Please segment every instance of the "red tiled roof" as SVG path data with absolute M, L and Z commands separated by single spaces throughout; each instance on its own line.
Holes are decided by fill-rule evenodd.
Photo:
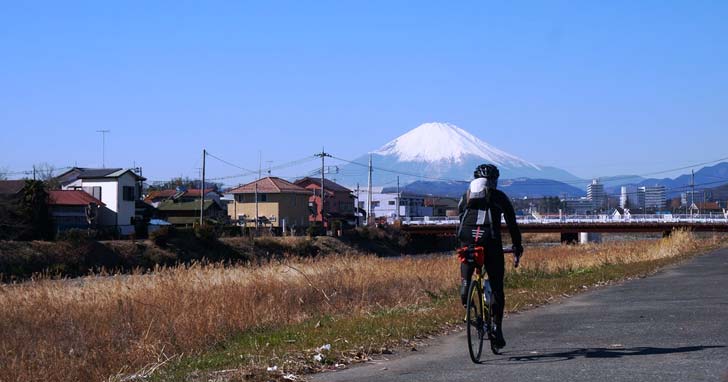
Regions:
M 314 185 L 315 189 L 319 189 L 321 184 L 321 178 L 306 177 L 297 180 L 293 183 L 302 187 L 306 187 L 309 185 Z M 352 191 L 328 179 L 324 179 L 325 191 L 344 192 L 350 193 Z
M 274 177 L 268 177 L 243 185 L 232 190 L 230 192 L 234 194 L 248 194 L 256 192 L 256 183 L 257 185 L 257 192 L 262 193 L 288 193 L 311 194 L 311 191 L 280 178 Z
M 193 197 L 200 197 L 200 189 L 188 189 L 184 194 L 184 196 Z M 211 188 L 209 188 L 204 190 L 204 193 L 207 194 L 213 192 L 215 192 L 215 189 Z
M 173 189 L 167 189 L 165 190 L 158 190 L 150 191 L 148 195 L 145 199 L 146 200 L 151 200 L 157 198 L 168 198 L 173 196 L 177 194 L 177 190 Z
M 85 206 L 94 203 L 98 205 L 103 205 L 105 204 L 84 191 L 78 190 L 52 190 L 48 192 L 49 194 L 49 205 L 56 205 Z

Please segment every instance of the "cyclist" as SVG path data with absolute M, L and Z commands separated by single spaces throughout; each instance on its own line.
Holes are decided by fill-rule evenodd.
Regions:
M 460 223 L 458 230 L 458 238 L 463 245 L 470 246 L 478 245 L 485 248 L 485 268 L 489 278 L 494 297 L 493 310 L 495 329 L 495 346 L 502 349 L 506 344 L 501 327 L 505 303 L 505 297 L 503 284 L 505 268 L 504 256 L 500 231 L 501 214 L 505 218 L 512 241 L 514 255 L 517 262 L 523 252 L 520 232 L 517 225 L 513 207 L 505 193 L 497 189 L 497 183 L 499 176 L 499 171 L 497 167 L 491 164 L 481 164 L 474 171 L 474 179 L 461 199 L 458 207 L 459 211 Z M 467 301 L 467 294 L 475 267 L 473 263 L 461 262 L 461 300 L 464 306 Z

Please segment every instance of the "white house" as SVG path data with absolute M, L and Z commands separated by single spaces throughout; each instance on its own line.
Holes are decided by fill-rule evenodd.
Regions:
M 397 193 L 386 193 L 382 192 L 382 187 L 373 187 L 372 198 L 372 217 L 376 217 L 397 218 L 397 201 L 398 197 Z M 399 217 L 403 218 L 412 217 L 416 217 L 433 216 L 433 207 L 425 206 L 425 196 L 400 193 L 399 200 Z M 358 207 L 364 211 L 368 211 L 367 200 L 367 192 L 364 190 L 360 190 L 359 195 L 354 194 L 358 201 Z
M 611 216 L 612 220 L 630 220 L 631 216 L 630 210 L 625 208 L 615 208 L 612 213 Z
M 83 190 L 103 202 L 105 206 L 99 210 L 98 223 L 99 227 L 116 229 L 122 235 L 134 234 L 134 223 L 136 202 L 140 197 L 141 182 L 146 179 L 134 173 L 131 169 L 123 169 L 119 168 L 109 169 L 73 168 L 57 177 L 63 190 Z

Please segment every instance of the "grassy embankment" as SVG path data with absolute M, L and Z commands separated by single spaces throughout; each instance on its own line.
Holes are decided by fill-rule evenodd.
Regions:
M 368 355 L 419 346 L 417 340 L 453 327 L 463 313 L 455 294 L 459 277 L 454 257 L 439 257 L 390 259 L 345 255 L 311 259 L 292 259 L 255 267 L 192 266 L 160 269 L 150 274 L 54 281 L 44 280 L 0 287 L 0 379 L 4 381 L 56 381 L 121 379 L 153 373 L 156 380 L 206 380 L 210 377 L 235 380 L 281 378 L 286 373 L 300 373 L 366 359 Z M 594 245 L 527 249 L 522 267 L 515 271 L 509 266 L 506 284 L 509 311 L 543 303 L 590 286 L 647 274 L 658 268 L 720 244 L 720 240 L 697 240 L 689 233 L 679 232 L 661 241 L 619 242 Z M 331 344 L 331 349 L 321 351 L 321 362 L 314 359 L 323 344 Z M 266 372 L 266 366 L 278 366 L 277 372 Z

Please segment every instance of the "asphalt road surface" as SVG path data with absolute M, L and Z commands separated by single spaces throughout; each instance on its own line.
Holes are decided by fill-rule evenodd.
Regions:
M 486 341 L 481 365 L 470 362 L 464 332 L 436 339 L 432 345 L 417 352 L 408 352 L 346 370 L 322 373 L 312 377 L 318 381 L 661 381 L 728 381 L 728 250 L 720 250 L 668 268 L 653 276 L 599 289 L 547 306 L 507 317 L 504 322 L 504 331 L 508 344 L 501 355 L 492 355 Z

